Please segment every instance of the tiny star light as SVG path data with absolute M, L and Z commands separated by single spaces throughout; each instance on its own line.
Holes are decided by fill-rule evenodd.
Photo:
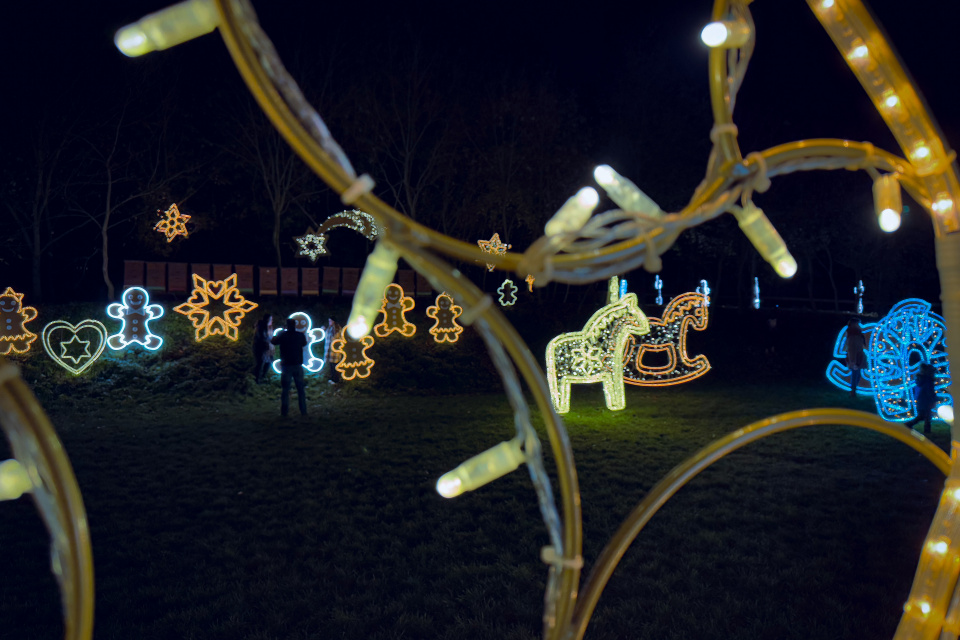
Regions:
M 213 0 L 187 0 L 146 16 L 137 22 L 121 28 L 115 35 L 115 45 L 123 54 L 132 57 L 140 56 L 153 51 L 163 50 L 208 33 L 217 28 L 220 19 Z
M 506 278 L 497 290 L 499 294 L 499 303 L 503 306 L 512 306 L 517 302 L 516 294 L 518 289 L 511 279 Z
M 174 238 L 180 235 L 186 238 L 189 234 L 185 224 L 190 220 L 191 216 L 181 213 L 176 203 L 173 203 L 166 211 L 157 213 L 163 218 L 154 226 L 154 230 L 164 234 L 168 243 L 172 242 Z
M 902 199 L 899 181 L 894 175 L 887 174 L 876 178 L 873 185 L 874 205 L 880 228 L 884 231 L 890 233 L 897 230 L 901 225 Z
M 853 288 L 853 292 L 857 297 L 857 313 L 862 315 L 863 311 L 863 295 L 865 291 L 862 280 L 858 281 L 858 285 Z
M 321 234 L 319 235 L 308 229 L 306 233 L 300 236 L 293 237 L 299 248 L 298 256 L 304 256 L 309 258 L 314 264 L 319 256 L 327 253 L 325 247 L 326 236 Z
M 482 251 L 490 254 L 503 255 L 513 246 L 510 244 L 506 244 L 502 243 L 498 233 L 494 233 L 490 240 L 479 240 L 478 244 Z M 488 263 L 486 265 L 489 271 L 493 271 L 495 266 L 495 265 Z
M 760 292 L 760 288 L 759 284 L 758 277 L 754 277 L 753 290 L 753 298 L 752 305 L 754 309 L 759 309 L 761 304 Z
M 405 313 L 413 309 L 415 305 L 414 298 L 404 295 L 404 290 L 399 284 L 391 283 L 384 290 L 380 311 L 383 315 L 383 320 L 374 327 L 374 332 L 378 337 L 383 338 L 395 332 L 404 337 L 412 337 L 416 332 L 416 326 L 406 320 Z
M 698 355 L 692 358 L 687 353 L 687 334 L 690 329 L 702 331 L 707 328 L 709 316 L 704 294 L 697 292 L 689 292 L 672 299 L 665 308 L 661 318 L 649 318 L 649 332 L 641 337 L 629 336 L 625 351 L 623 372 L 624 382 L 638 386 L 667 386 L 688 382 L 700 377 L 709 371 L 711 366 L 705 355 Z M 645 357 L 654 354 L 667 357 L 667 363 L 654 365 L 644 361 Z
M 303 360 L 302 367 L 306 372 L 315 373 L 320 372 L 326 360 L 322 357 L 317 357 L 313 352 L 313 346 L 323 342 L 326 337 L 324 328 L 312 328 L 312 319 L 306 312 L 296 312 L 287 317 L 295 320 L 296 331 L 304 333 L 307 339 L 307 344 L 303 348 Z M 272 364 L 273 370 L 278 374 L 282 373 L 281 362 L 278 358 Z M 281 328 L 275 330 L 273 336 L 277 335 L 285 329 Z
M 89 368 L 102 355 L 107 343 L 107 329 L 101 322 L 91 319 L 86 319 L 75 325 L 64 320 L 57 320 L 47 324 L 41 334 L 43 347 L 49 357 L 72 374 L 79 375 Z
M 446 342 L 453 343 L 458 340 L 464 328 L 455 321 L 463 312 L 462 308 L 454 303 L 453 298 L 448 294 L 444 292 L 438 295 L 434 306 L 429 306 L 426 310 L 426 316 L 435 320 L 435 325 L 428 330 L 433 337 L 435 342 L 440 343 Z
M 27 329 L 25 325 L 37 317 L 37 311 L 34 307 L 22 306 L 24 294 L 15 292 L 11 287 L 7 287 L 0 296 L 0 355 L 26 353 L 38 336 Z
M 141 287 L 130 287 L 124 291 L 121 297 L 122 303 L 109 304 L 106 310 L 108 316 L 122 321 L 120 331 L 107 339 L 107 343 L 112 350 L 121 350 L 134 343 L 138 344 L 151 351 L 159 348 L 163 341 L 161 337 L 152 333 L 149 327 L 149 321 L 162 317 L 164 313 L 163 306 L 156 304 L 149 304 L 149 293 Z
M 629 337 L 646 335 L 650 330 L 649 320 L 638 307 L 636 294 L 630 293 L 621 298 L 619 292 L 618 277 L 612 277 L 608 285 L 608 304 L 596 311 L 580 331 L 562 334 L 552 339 L 547 345 L 546 356 L 547 379 L 554 406 L 558 413 L 567 413 L 569 409 L 571 384 L 577 384 L 601 382 L 607 407 L 612 410 L 622 410 L 625 406 L 623 367 L 623 359 Z
M 663 282 L 659 275 L 656 275 L 655 278 L 654 287 L 657 292 L 657 296 L 655 301 L 657 305 L 663 305 L 663 301 L 662 292 Z
M 235 342 L 238 338 L 238 329 L 245 315 L 257 307 L 257 304 L 244 298 L 237 288 L 237 274 L 233 273 L 223 281 L 207 280 L 197 274 L 193 274 L 194 289 L 188 301 L 175 307 L 173 311 L 189 317 L 195 329 L 195 340 L 199 342 L 213 335 L 222 335 Z M 226 308 L 219 314 L 211 314 L 211 305 L 214 301 Z

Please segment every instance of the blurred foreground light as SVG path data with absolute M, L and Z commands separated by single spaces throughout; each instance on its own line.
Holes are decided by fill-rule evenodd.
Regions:
M 188 0 L 146 16 L 137 22 L 123 27 L 115 34 L 115 44 L 122 53 L 130 57 L 140 56 L 153 51 L 163 50 L 206 34 L 217 28 L 219 21 L 218 12 L 212 0 Z
M 739 20 L 735 21 L 720 21 L 707 24 L 701 32 L 701 40 L 708 46 L 712 48 L 737 48 L 745 44 L 750 39 L 751 29 L 746 22 Z
M 887 233 L 895 231 L 900 227 L 902 206 L 902 200 L 899 181 L 896 176 L 889 174 L 876 178 L 873 185 L 874 205 L 880 228 Z
M 591 187 L 584 187 L 562 205 L 545 225 L 545 235 L 552 236 L 578 231 L 586 224 L 599 201 L 599 195 L 596 190 Z
M 733 211 L 741 229 L 763 258 L 772 266 L 779 276 L 786 279 L 792 277 L 797 271 L 797 263 L 790 253 L 781 237 L 761 209 L 755 206 L 751 200 L 742 209 Z
M 619 174 L 610 165 L 600 165 L 594 169 L 594 178 L 607 194 L 623 211 L 636 212 L 652 216 L 660 216 L 664 214 L 661 208 L 632 182 Z
M 878 220 L 879 226 L 884 232 L 891 233 L 899 229 L 901 222 L 901 218 L 900 214 L 892 209 L 885 209 L 880 212 Z
M 954 420 L 954 411 L 952 405 L 942 405 L 938 408 L 937 413 L 941 420 L 951 425 L 953 424 Z
M 373 251 L 368 257 L 356 291 L 347 324 L 347 332 L 355 341 L 369 334 L 371 321 L 375 319 L 381 308 L 385 288 L 392 282 L 398 266 L 399 254 L 389 243 L 382 239 L 377 242 Z
M 13 500 L 32 490 L 32 483 L 27 472 L 21 464 L 16 459 L 8 459 L 0 463 L 0 500 Z
M 464 462 L 455 469 L 441 476 L 436 485 L 437 493 L 446 498 L 452 498 L 480 487 L 518 468 L 525 460 L 525 455 L 521 449 L 522 442 L 519 438 L 508 441 L 502 442 Z

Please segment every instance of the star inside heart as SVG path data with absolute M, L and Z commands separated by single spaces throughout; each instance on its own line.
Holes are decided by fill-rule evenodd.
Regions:
M 98 321 L 87 319 L 75 325 L 69 322 L 61 320 L 53 321 L 45 326 L 42 333 L 43 346 L 48 356 L 58 364 L 74 374 L 79 375 L 92 365 L 102 354 L 106 345 L 107 331 L 104 325 Z

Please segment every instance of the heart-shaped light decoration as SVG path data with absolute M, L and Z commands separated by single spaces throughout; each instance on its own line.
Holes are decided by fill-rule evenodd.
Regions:
M 102 354 L 106 345 L 107 329 L 102 323 L 96 320 L 86 319 L 75 325 L 67 321 L 57 320 L 46 325 L 42 332 L 43 347 L 51 359 L 75 375 L 81 374 L 95 362 Z

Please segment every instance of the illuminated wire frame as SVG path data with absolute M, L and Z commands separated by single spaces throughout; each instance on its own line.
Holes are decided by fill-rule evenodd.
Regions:
M 707 328 L 709 312 L 702 294 L 690 291 L 672 299 L 665 308 L 661 318 L 649 318 L 649 333 L 639 338 L 629 335 L 625 350 L 623 376 L 626 383 L 639 386 L 667 386 L 688 382 L 700 377 L 709 371 L 711 367 L 707 357 L 703 354 L 690 358 L 687 352 L 687 334 L 690 329 L 702 331 Z M 667 363 L 655 365 L 644 362 L 644 358 L 654 354 L 665 355 Z
M 42 343 L 47 355 L 59 365 L 75 375 L 79 375 L 89 368 L 102 355 L 107 343 L 107 328 L 98 320 L 86 319 L 75 325 L 67 321 L 57 320 L 47 324 L 42 331 Z M 69 334 L 69 340 L 59 336 L 64 332 Z M 81 339 L 81 332 L 87 339 Z M 91 346 L 94 342 L 93 352 L 91 354 Z
M 295 319 L 296 325 L 296 331 L 304 333 L 307 338 L 307 345 L 303 347 L 303 362 L 302 366 L 307 372 L 316 373 L 320 371 L 324 365 L 326 359 L 322 356 L 318 357 L 313 354 L 313 346 L 324 341 L 326 337 L 325 330 L 321 328 L 312 328 L 312 318 L 305 312 L 296 312 L 287 317 Z M 276 373 L 281 374 L 281 359 L 275 359 L 272 364 L 273 369 Z M 281 328 L 274 331 L 274 337 L 285 329 Z
M 372 328 L 377 336 L 382 338 L 396 332 L 405 337 L 412 337 L 416 332 L 416 326 L 405 319 L 405 312 L 412 310 L 416 304 L 412 297 L 405 296 L 403 288 L 399 284 L 392 283 L 386 286 L 380 311 L 383 315 L 383 320 Z
M 314 233 L 312 229 L 308 229 L 305 235 L 293 237 L 299 247 L 298 256 L 304 256 L 310 258 L 311 261 L 315 263 L 319 256 L 327 253 L 325 248 L 326 236 Z
M 498 233 L 494 233 L 490 239 L 491 240 L 478 240 L 477 245 L 486 253 L 500 255 L 504 255 L 513 245 L 502 243 Z M 493 271 L 495 265 L 488 263 L 486 264 L 488 271 Z
M 426 310 L 427 317 L 434 319 L 436 324 L 428 330 L 437 343 L 447 342 L 452 343 L 457 342 L 463 330 L 462 326 L 457 323 L 456 319 L 462 314 L 463 310 L 460 306 L 454 304 L 453 298 L 448 294 L 444 292 L 438 295 L 434 306 L 429 306 Z
M 867 341 L 867 367 L 862 370 L 862 378 L 857 390 L 858 395 L 873 396 L 879 414 L 886 420 L 904 422 L 916 417 L 915 379 L 921 363 L 929 363 L 934 367 L 935 375 L 936 409 L 944 405 L 953 406 L 948 390 L 951 380 L 945 338 L 946 327 L 943 318 L 930 310 L 932 305 L 921 299 L 906 299 L 894 305 L 890 312 L 878 322 L 864 324 L 862 328 Z M 847 352 L 845 327 L 839 334 L 834 346 L 834 357 L 839 358 L 830 362 L 827 369 L 827 379 L 843 390 L 850 390 L 850 370 L 844 365 Z
M 193 274 L 194 289 L 188 301 L 173 308 L 175 312 L 189 317 L 195 329 L 195 340 L 199 342 L 212 335 L 222 335 L 235 342 L 238 337 L 238 329 L 245 315 L 257 307 L 256 303 L 246 300 L 237 289 L 237 274 L 233 273 L 223 281 L 208 281 L 197 274 Z M 221 314 L 211 314 L 211 304 L 214 300 L 224 307 Z
M 149 304 L 149 293 L 141 287 L 130 287 L 124 291 L 121 297 L 122 303 L 111 303 L 106 310 L 108 316 L 121 320 L 121 327 L 118 333 L 110 336 L 107 340 L 108 346 L 113 350 L 121 350 L 134 343 L 138 344 L 151 351 L 158 349 L 163 341 L 161 337 L 151 332 L 149 326 L 149 321 L 162 317 L 164 313 L 163 306 L 156 304 Z
M 558 413 L 567 413 L 569 409 L 571 384 L 602 383 L 607 408 L 614 410 L 625 408 L 623 364 L 624 353 L 630 337 L 646 335 L 650 330 L 650 323 L 638 306 L 636 294 L 629 293 L 621 298 L 619 294 L 618 278 L 614 277 L 609 280 L 608 293 L 608 304 L 596 311 L 580 331 L 562 334 L 552 339 L 546 347 L 546 374 L 553 404 Z
M 839 360 L 833 360 L 828 364 L 826 372 L 827 379 L 833 384 L 844 391 L 850 391 L 851 369 L 845 364 L 848 353 L 847 338 L 847 330 L 845 326 L 840 331 L 834 344 L 832 356 Z M 874 369 L 871 363 L 871 347 L 875 339 L 874 331 L 878 323 L 862 323 L 861 327 L 866 343 L 864 352 L 867 362 L 867 366 L 861 370 L 861 377 L 856 390 L 857 395 L 875 397 Z
M 191 215 L 182 214 L 179 210 L 177 204 L 173 203 L 165 212 L 156 212 L 164 218 L 155 224 L 153 229 L 164 234 L 168 243 L 172 242 L 174 238 L 181 234 L 185 239 L 189 235 L 185 224 L 191 219 Z
M 368 378 L 375 363 L 366 353 L 367 349 L 373 346 L 375 342 L 373 336 L 367 335 L 358 340 L 353 340 L 346 332 L 346 328 L 343 328 L 331 344 L 331 348 L 335 354 L 339 355 L 340 359 L 337 363 L 335 368 L 340 373 L 343 380 L 351 380 L 355 378 Z
M 357 232 L 363 235 L 369 240 L 375 240 L 381 233 L 380 228 L 373 216 L 361 210 L 353 209 L 340 212 L 329 217 L 314 231 L 308 230 L 306 235 L 294 238 L 300 246 L 300 251 L 298 255 L 309 256 L 314 263 L 319 255 L 327 255 L 326 242 L 328 238 L 329 231 L 336 228 L 346 228 Z
M 511 279 L 507 278 L 504 281 L 497 290 L 499 294 L 499 302 L 501 306 L 513 306 L 517 301 L 516 294 L 519 290 Z
M 37 308 L 21 306 L 24 294 L 15 292 L 11 287 L 7 287 L 0 296 L 0 355 L 24 353 L 30 350 L 32 344 L 38 336 L 26 329 L 25 325 L 37 317 Z

